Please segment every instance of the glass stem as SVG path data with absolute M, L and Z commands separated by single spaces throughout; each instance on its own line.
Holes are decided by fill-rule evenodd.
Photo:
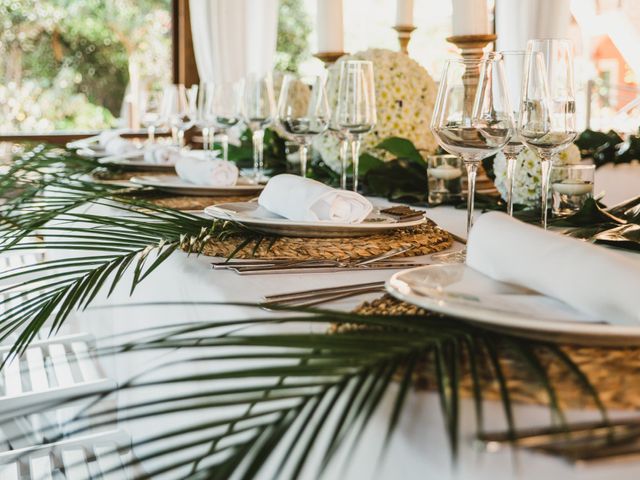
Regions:
M 171 131 L 172 141 L 174 145 L 179 145 L 179 137 L 178 128 L 174 125 L 171 126 Z
M 353 170 L 353 191 L 356 192 L 358 191 L 358 178 L 359 156 L 361 141 L 359 135 L 354 135 L 351 139 L 351 147 Z
M 149 125 L 147 128 L 148 138 L 148 142 L 151 144 L 153 144 L 155 140 L 155 126 L 153 125 Z
M 346 190 L 347 188 L 347 173 L 348 167 L 347 163 L 348 157 L 348 151 L 349 145 L 347 137 L 342 137 L 339 144 L 340 159 L 342 168 L 341 175 L 341 189 Z
M 222 131 L 220 135 L 220 140 L 222 147 L 223 159 L 224 161 L 228 161 L 228 151 L 229 139 L 228 135 L 226 131 Z
M 473 224 L 474 205 L 476 182 L 477 171 L 479 162 L 475 161 L 470 161 L 463 159 L 466 168 L 468 180 L 467 209 L 467 237 L 468 237 Z
M 299 153 L 300 163 L 301 175 L 302 177 L 306 177 L 307 168 L 308 152 L 308 146 L 306 142 L 304 142 L 299 145 Z
M 252 138 L 254 157 L 254 180 L 259 183 L 262 179 L 263 173 L 263 152 L 264 130 L 257 130 L 252 133 Z
M 541 222 L 544 229 L 547 230 L 548 212 L 548 197 L 550 177 L 552 162 L 551 156 L 545 153 L 541 155 L 541 205 L 542 209 Z
M 213 157 L 213 153 L 215 145 L 214 146 L 214 141 L 215 131 L 214 127 L 209 127 L 208 130 L 208 148 L 211 152 L 211 156 Z
M 207 151 L 208 149 L 209 151 L 209 129 L 208 127 L 204 127 L 202 128 L 203 140 L 203 150 Z
M 513 194 L 515 179 L 516 164 L 517 156 L 515 155 L 509 154 L 505 155 L 507 163 L 507 213 L 511 216 L 513 216 Z
M 179 128 L 177 130 L 177 137 L 179 148 L 182 149 L 185 147 L 185 132 L 183 129 Z

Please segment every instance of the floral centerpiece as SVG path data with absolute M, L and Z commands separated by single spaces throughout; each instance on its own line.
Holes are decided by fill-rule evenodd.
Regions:
M 541 196 L 541 166 L 540 159 L 534 151 L 526 147 L 518 156 L 517 159 L 513 197 L 514 203 L 531 207 L 538 206 Z M 506 159 L 503 153 L 499 151 L 494 160 L 495 185 L 504 200 L 506 200 L 508 191 L 507 172 L 507 164 Z M 555 157 L 554 165 L 561 165 L 576 164 L 580 162 L 581 158 L 580 149 L 574 144 L 571 145 Z
M 399 137 L 408 139 L 420 150 L 431 153 L 436 150 L 437 144 L 429 129 L 437 88 L 435 83 L 425 68 L 403 53 L 382 49 L 371 49 L 350 55 L 343 56 L 330 68 L 327 88 L 331 108 L 335 109 L 337 105 L 339 82 L 340 63 L 347 60 L 368 60 L 373 62 L 376 94 L 377 123 L 373 131 L 363 137 L 361 153 L 374 149 L 382 140 L 392 137 Z M 314 146 L 328 165 L 336 171 L 340 170 L 338 139 L 331 135 L 324 135 L 315 140 Z

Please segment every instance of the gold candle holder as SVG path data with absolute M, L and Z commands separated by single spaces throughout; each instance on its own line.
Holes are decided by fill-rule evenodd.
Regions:
M 405 54 L 408 54 L 408 47 L 412 34 L 416 27 L 411 25 L 400 25 L 392 27 L 398 34 L 398 40 L 400 47 L 400 51 Z
M 346 52 L 319 52 L 312 55 L 319 59 L 324 63 L 326 68 L 330 67 L 332 65 L 341 57 L 347 54 Z

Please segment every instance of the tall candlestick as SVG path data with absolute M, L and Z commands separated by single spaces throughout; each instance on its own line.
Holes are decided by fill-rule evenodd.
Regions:
M 396 26 L 413 26 L 413 0 L 397 0 L 397 7 Z
M 487 0 L 453 0 L 452 30 L 454 36 L 473 35 L 485 35 L 490 33 Z
M 342 0 L 317 0 L 317 24 L 318 46 L 318 52 L 343 52 L 344 48 L 343 32 L 343 5 Z

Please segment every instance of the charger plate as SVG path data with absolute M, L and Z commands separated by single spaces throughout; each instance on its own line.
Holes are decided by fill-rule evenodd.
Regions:
M 420 307 L 480 324 L 484 327 L 515 335 L 547 341 L 591 345 L 640 345 L 640 326 L 614 325 L 590 318 L 559 301 L 520 287 L 496 281 L 464 265 L 447 265 L 424 266 L 395 273 L 387 282 L 386 289 L 394 297 Z
M 264 187 L 264 185 L 256 184 L 243 177 L 239 177 L 236 185 L 225 187 L 216 187 L 197 185 L 188 182 L 175 175 L 145 175 L 132 177 L 130 181 L 135 184 L 155 188 L 162 191 L 183 195 L 204 196 L 227 196 L 250 195 L 260 192 Z
M 389 232 L 397 229 L 417 226 L 426 222 L 425 216 L 419 219 L 407 221 L 398 220 L 389 215 L 385 215 L 376 209 L 360 224 L 350 224 L 321 221 L 292 221 L 266 210 L 255 202 L 237 202 L 216 205 L 205 208 L 205 213 L 213 218 L 234 221 L 257 231 L 287 236 L 300 237 L 325 238 L 364 236 L 379 233 Z

